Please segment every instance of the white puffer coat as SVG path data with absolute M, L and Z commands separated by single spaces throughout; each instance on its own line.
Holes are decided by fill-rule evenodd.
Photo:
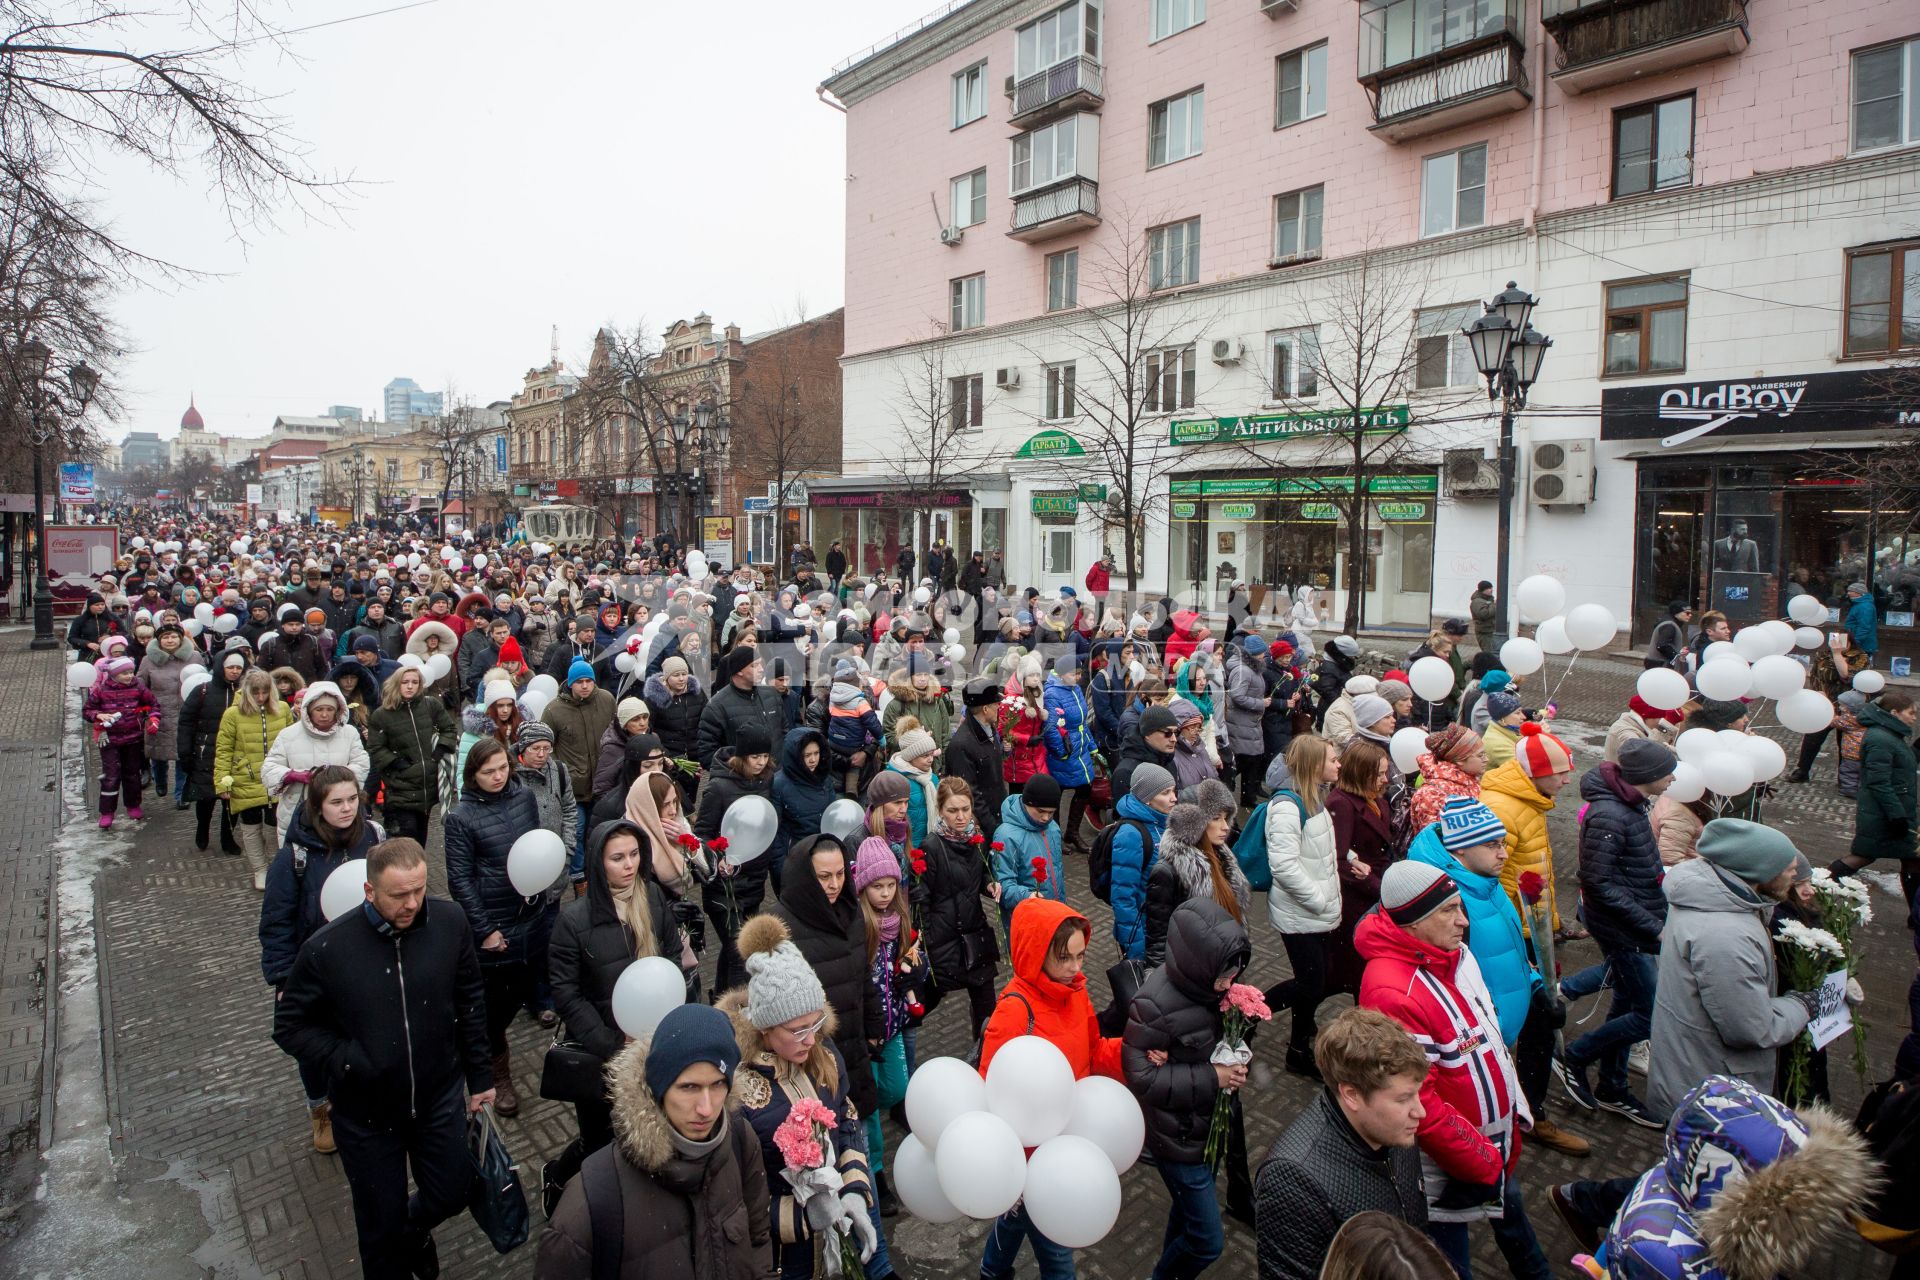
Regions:
M 1343 910 L 1338 871 L 1338 854 L 1331 814 L 1324 808 L 1303 822 L 1301 807 L 1277 794 L 1268 802 L 1265 820 L 1266 847 L 1271 878 L 1268 900 L 1270 924 L 1282 934 L 1326 933 L 1339 924 Z
M 261 780 L 269 795 L 278 798 L 277 823 L 279 842 L 284 843 L 290 821 L 305 799 L 305 782 L 288 782 L 288 772 L 310 772 L 329 764 L 349 767 L 363 786 L 371 763 L 358 731 L 344 712 L 345 700 L 337 685 L 330 681 L 319 681 L 306 688 L 297 718 L 274 739 L 261 768 Z M 323 732 L 313 727 L 308 714 L 316 699 L 330 696 L 343 710 L 333 729 Z

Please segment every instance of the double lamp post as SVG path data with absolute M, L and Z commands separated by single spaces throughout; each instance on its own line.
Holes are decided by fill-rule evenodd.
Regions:
M 1486 305 L 1485 313 L 1461 331 L 1468 341 L 1476 367 L 1487 382 L 1489 398 L 1500 402 L 1501 412 L 1498 453 L 1497 559 L 1495 593 L 1495 649 L 1512 635 L 1509 599 L 1511 509 L 1514 499 L 1515 458 L 1514 427 L 1516 414 L 1523 410 L 1552 340 L 1531 327 L 1529 320 L 1538 299 L 1509 280 L 1507 288 Z
M 68 367 L 62 380 L 52 376 L 53 350 L 32 337 L 14 349 L 10 370 L 18 404 L 29 416 L 33 460 L 34 516 L 33 650 L 51 650 L 62 646 L 54 632 L 53 601 L 47 572 L 44 461 L 46 448 L 63 422 L 83 418 L 99 387 L 99 374 L 83 361 Z
M 696 494 L 705 497 L 707 492 L 704 482 L 709 456 L 720 479 L 712 497 L 724 503 L 724 468 L 733 425 L 725 409 L 704 401 L 690 412 L 684 405 L 669 416 L 662 410 L 657 416 L 674 444 L 674 474 L 666 478 L 666 492 L 676 499 L 688 524 L 692 527 L 695 517 L 686 500 Z M 695 467 L 690 474 L 685 468 L 685 450 L 691 440 L 697 450 Z M 688 545 L 699 546 L 699 528 L 691 527 L 678 531 Z

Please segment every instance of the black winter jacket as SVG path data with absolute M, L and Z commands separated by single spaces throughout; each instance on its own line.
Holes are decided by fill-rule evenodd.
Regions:
M 476 948 L 497 929 L 508 943 L 505 951 L 479 951 L 481 964 L 525 962 L 546 940 L 552 914 L 543 894 L 527 899 L 513 885 L 506 871 L 510 849 L 520 836 L 541 827 L 537 798 L 524 783 L 510 777 L 502 791 L 491 793 L 473 787 L 444 816 L 445 857 L 450 892 L 468 918 Z
M 228 681 L 220 667 L 216 666 L 212 677 L 198 686 L 183 702 L 176 733 L 177 757 L 189 771 L 189 792 L 195 800 L 215 799 L 214 772 L 218 730 L 223 714 L 238 692 L 239 684 Z
M 961 778 L 972 788 L 975 820 L 990 841 L 1008 791 L 1004 771 L 1005 754 L 997 731 L 984 728 L 970 711 L 954 728 L 944 755 L 944 776 Z
M 1124 732 L 1111 776 L 1111 793 L 1115 800 L 1129 793 L 1133 773 L 1141 763 L 1155 763 L 1173 773 L 1175 757 L 1173 752 L 1159 753 L 1141 737 L 1137 717 Z
M 283 665 L 297 671 L 308 685 L 323 680 L 333 664 L 332 654 L 321 643 L 319 639 L 303 630 L 290 636 L 282 630 L 264 637 L 259 647 L 259 664 L 270 670 Z
M 885 1026 L 880 994 L 868 977 L 865 926 L 848 877 L 839 899 L 829 904 L 810 866 L 813 849 L 822 840 L 837 846 L 832 837 L 816 836 L 797 841 L 789 852 L 780 897 L 770 912 L 785 923 L 794 942 L 821 982 L 837 1023 L 832 1037 L 845 1063 L 849 1093 L 861 1117 L 871 1114 L 877 1102 L 867 1041 L 884 1039 Z
M 1587 807 L 1579 835 L 1579 879 L 1584 919 L 1596 942 L 1606 951 L 1621 950 L 1658 954 L 1668 906 L 1662 887 L 1664 869 L 1649 818 L 1650 802 L 1635 788 L 1621 780 L 1617 765 L 1607 762 L 1590 771 L 1581 779 L 1580 794 Z
M 422 812 L 430 811 L 435 804 L 454 797 L 439 795 L 439 756 L 452 753 L 458 742 L 458 731 L 444 701 L 425 691 L 391 709 L 377 708 L 370 715 L 367 742 L 370 761 L 384 785 L 386 807 Z
M 992 881 L 986 843 L 972 844 L 943 836 L 936 821 L 921 846 L 928 866 L 922 879 L 927 891 L 923 933 L 935 983 L 947 989 L 993 982 L 999 956 L 997 934 L 987 912 L 986 886 Z
M 268 869 L 259 923 L 263 976 L 268 984 L 277 987 L 286 981 L 302 944 L 327 923 L 320 904 L 322 888 L 330 874 L 346 862 L 364 857 L 384 836 L 373 822 L 363 822 L 360 840 L 349 848 L 331 849 L 309 825 L 304 806 L 292 816 L 286 838 Z
M 1221 994 L 1214 989 L 1215 978 L 1243 970 L 1252 958 L 1247 933 L 1224 908 L 1209 900 L 1192 900 L 1176 909 L 1169 925 L 1166 963 L 1149 974 L 1130 1006 L 1122 1046 L 1122 1063 L 1127 1082 L 1141 1101 L 1146 1121 L 1146 1147 L 1160 1162 L 1202 1163 L 1214 1103 L 1220 1088 L 1210 1057 L 1222 1034 Z M 1169 1055 L 1165 1065 L 1155 1067 L 1146 1056 L 1156 1049 Z
M 656 674 L 647 678 L 643 687 L 643 696 L 651 711 L 650 731 L 660 739 L 663 747 L 669 756 L 685 759 L 693 757 L 700 723 L 709 700 L 696 679 L 689 677 L 685 691 L 678 695 L 673 694 L 664 676 Z
M 365 904 L 327 924 L 302 947 L 275 1007 L 274 1042 L 301 1062 L 321 1070 L 328 1080 L 328 1096 L 335 1110 L 374 1122 L 394 1122 L 425 1114 L 461 1085 L 474 1094 L 493 1088 L 482 978 L 468 921 L 455 902 L 429 897 L 407 930 L 396 929 Z
M 748 779 L 729 767 L 735 753 L 730 745 L 719 749 L 700 784 L 690 828 L 702 841 L 710 841 L 719 835 L 725 813 L 734 802 L 748 795 L 766 797 L 771 804 L 771 774 L 762 779 Z M 752 914 L 760 906 L 772 865 L 771 845 L 768 852 L 739 867 L 730 878 L 732 895 L 743 916 Z M 724 882 L 717 878 L 706 886 L 705 899 L 711 903 L 726 896 Z
M 802 726 L 789 730 L 781 745 L 777 770 L 771 782 L 771 793 L 780 821 L 778 832 L 768 851 L 769 866 L 782 861 L 794 841 L 821 830 L 820 822 L 825 810 L 838 796 L 832 772 L 832 757 L 824 734 L 818 729 Z M 820 748 L 819 764 L 809 772 L 802 763 L 804 750 L 810 741 Z
M 709 768 L 714 764 L 717 752 L 723 748 L 730 748 L 737 742 L 740 731 L 750 724 L 757 724 L 764 730 L 768 743 L 779 743 L 785 732 L 786 711 L 780 693 L 765 685 L 744 691 L 729 682 L 711 697 L 701 715 L 697 731 L 694 755 L 703 768 Z
M 635 824 L 621 820 L 596 826 L 588 835 L 585 858 L 587 896 L 566 901 L 553 928 L 549 954 L 549 978 L 555 1005 L 572 1039 L 605 1061 L 624 1047 L 624 1035 L 614 1019 L 611 1002 L 614 986 L 622 972 L 640 956 L 632 935 L 621 920 L 608 885 L 601 850 L 610 835 L 622 829 L 638 836 L 642 851 L 642 877 L 650 865 L 648 835 Z M 680 937 L 658 883 L 644 877 L 635 889 L 644 892 L 652 928 L 648 954 L 680 962 Z
M 1349 1218 L 1363 1211 L 1383 1212 L 1423 1231 L 1428 1219 L 1418 1151 L 1414 1146 L 1374 1149 L 1354 1131 L 1331 1094 L 1323 1087 L 1275 1143 L 1254 1178 L 1258 1280 L 1317 1280 L 1334 1235 Z

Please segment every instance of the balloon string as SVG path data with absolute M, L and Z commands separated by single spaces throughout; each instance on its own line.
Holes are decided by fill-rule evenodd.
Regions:
M 1554 703 L 1557 691 L 1571 673 L 1579 655 L 1578 650 L 1570 658 L 1566 669 L 1548 692 L 1546 702 L 1550 704 Z

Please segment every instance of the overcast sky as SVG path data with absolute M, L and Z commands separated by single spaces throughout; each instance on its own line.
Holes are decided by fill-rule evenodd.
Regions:
M 211 429 L 232 435 L 263 434 L 277 414 L 321 414 L 329 404 L 355 404 L 378 417 L 384 383 L 408 375 L 431 391 L 451 383 L 480 404 L 514 394 L 526 369 L 545 363 L 556 323 L 563 361 L 582 363 L 598 325 L 662 327 L 701 311 L 751 332 L 841 305 L 844 183 L 843 115 L 818 101 L 814 89 L 835 63 L 923 15 L 936 0 L 865 0 L 858 5 L 742 0 L 674 6 L 630 0 L 440 0 L 296 36 L 288 42 L 297 62 L 264 45 L 242 67 L 247 82 L 273 95 L 318 170 L 352 175 L 363 184 L 326 223 L 291 217 L 239 244 L 200 181 L 177 184 L 112 167 L 100 200 L 123 236 L 142 249 L 219 275 L 218 279 L 125 295 L 117 310 L 134 351 L 116 373 L 129 411 L 107 434 L 149 429 L 171 437 L 192 393 Z M 290 27 L 386 8 L 381 0 L 287 0 L 277 12 Z

